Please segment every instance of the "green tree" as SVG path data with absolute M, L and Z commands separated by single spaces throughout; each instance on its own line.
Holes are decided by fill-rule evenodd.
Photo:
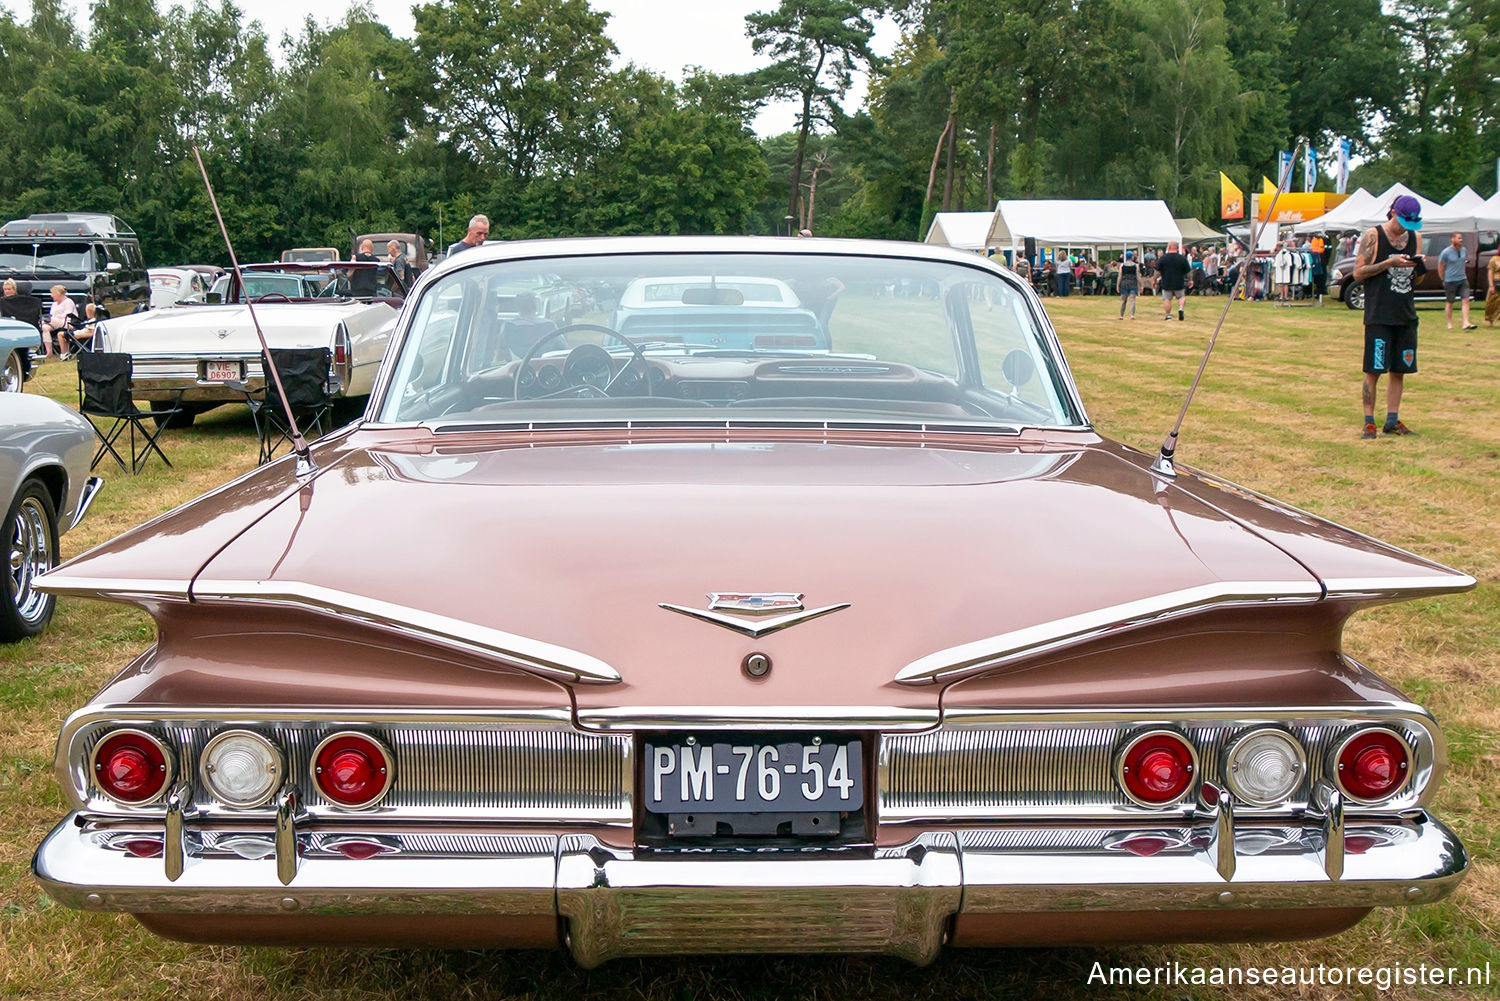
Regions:
M 769 55 L 776 61 L 753 75 L 768 98 L 796 99 L 801 105 L 797 114 L 797 145 L 789 181 L 788 214 L 797 217 L 808 137 L 818 123 L 833 126 L 842 114 L 839 103 L 852 85 L 852 75 L 861 65 L 877 71 L 882 62 L 869 47 L 874 32 L 871 15 L 881 10 L 884 5 L 844 0 L 782 0 L 775 11 L 746 15 L 747 33 L 757 54 Z
M 522 186 L 538 177 L 566 173 L 586 161 L 599 144 L 602 113 L 593 93 L 605 82 L 615 48 L 604 33 L 607 14 L 593 10 L 585 0 L 456 0 L 414 7 L 417 55 L 431 68 L 433 116 L 438 136 L 485 168 L 503 170 L 510 180 Z

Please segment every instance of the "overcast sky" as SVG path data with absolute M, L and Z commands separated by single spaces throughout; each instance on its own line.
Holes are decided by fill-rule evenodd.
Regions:
M 611 14 L 606 31 L 619 50 L 618 62 L 632 62 L 679 81 L 685 66 L 696 65 L 718 73 L 744 72 L 766 63 L 754 55 L 745 32 L 745 14 L 774 8 L 776 0 L 591 0 L 591 7 Z M 323 12 L 315 15 L 321 21 L 339 21 L 345 8 L 340 0 L 330 3 L 285 2 L 281 0 L 238 0 L 248 20 L 259 20 L 274 44 L 285 33 L 298 33 L 310 8 Z M 414 31 L 410 0 L 368 0 L 375 16 L 398 36 L 410 38 Z M 767 108 L 755 122 L 756 131 L 765 136 L 789 130 L 794 122 L 793 106 L 785 104 Z M 894 23 L 883 22 L 878 27 L 874 47 L 879 54 L 890 55 L 900 38 Z M 0 0 L 0 5 L 24 19 L 30 17 L 30 0 Z M 864 101 L 866 82 L 861 76 L 845 104 L 851 111 Z M 84 30 L 87 26 L 88 0 L 67 0 Z M 171 8 L 174 0 L 157 0 L 159 8 Z

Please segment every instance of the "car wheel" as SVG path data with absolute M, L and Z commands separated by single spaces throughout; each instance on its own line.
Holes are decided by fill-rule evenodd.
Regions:
M 18 393 L 23 391 L 25 376 L 25 363 L 20 348 L 9 353 L 5 360 L 3 369 L 0 373 L 0 392 L 14 392 Z
M 1343 301 L 1347 307 L 1354 310 L 1363 310 L 1365 301 L 1365 290 L 1362 282 L 1349 284 L 1344 290 Z
M 36 578 L 57 564 L 58 538 L 56 517 L 51 496 L 40 482 L 28 479 L 11 504 L 2 529 L 8 555 L 5 585 L 0 591 L 0 641 L 9 642 L 36 635 L 41 632 L 51 618 L 55 605 L 55 596 L 38 591 L 34 586 Z

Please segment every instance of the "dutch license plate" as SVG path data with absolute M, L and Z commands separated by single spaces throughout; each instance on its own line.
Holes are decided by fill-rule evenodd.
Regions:
M 238 381 L 242 379 L 241 364 L 236 361 L 207 361 L 205 365 L 205 381 L 216 382 Z
M 863 775 L 860 740 L 846 738 L 816 741 L 811 738 L 756 743 L 746 740 L 646 743 L 643 751 L 645 808 L 654 813 L 842 812 L 862 809 Z

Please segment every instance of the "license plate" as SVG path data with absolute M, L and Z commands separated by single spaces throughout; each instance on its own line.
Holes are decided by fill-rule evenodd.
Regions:
M 863 773 L 860 740 L 810 738 L 756 742 L 738 738 L 719 741 L 676 741 L 644 744 L 644 803 L 649 812 L 669 814 L 691 811 L 722 813 L 776 812 L 851 812 L 862 808 Z
M 242 377 L 241 363 L 224 361 L 210 361 L 205 363 L 205 376 L 204 381 L 215 382 L 240 381 Z

